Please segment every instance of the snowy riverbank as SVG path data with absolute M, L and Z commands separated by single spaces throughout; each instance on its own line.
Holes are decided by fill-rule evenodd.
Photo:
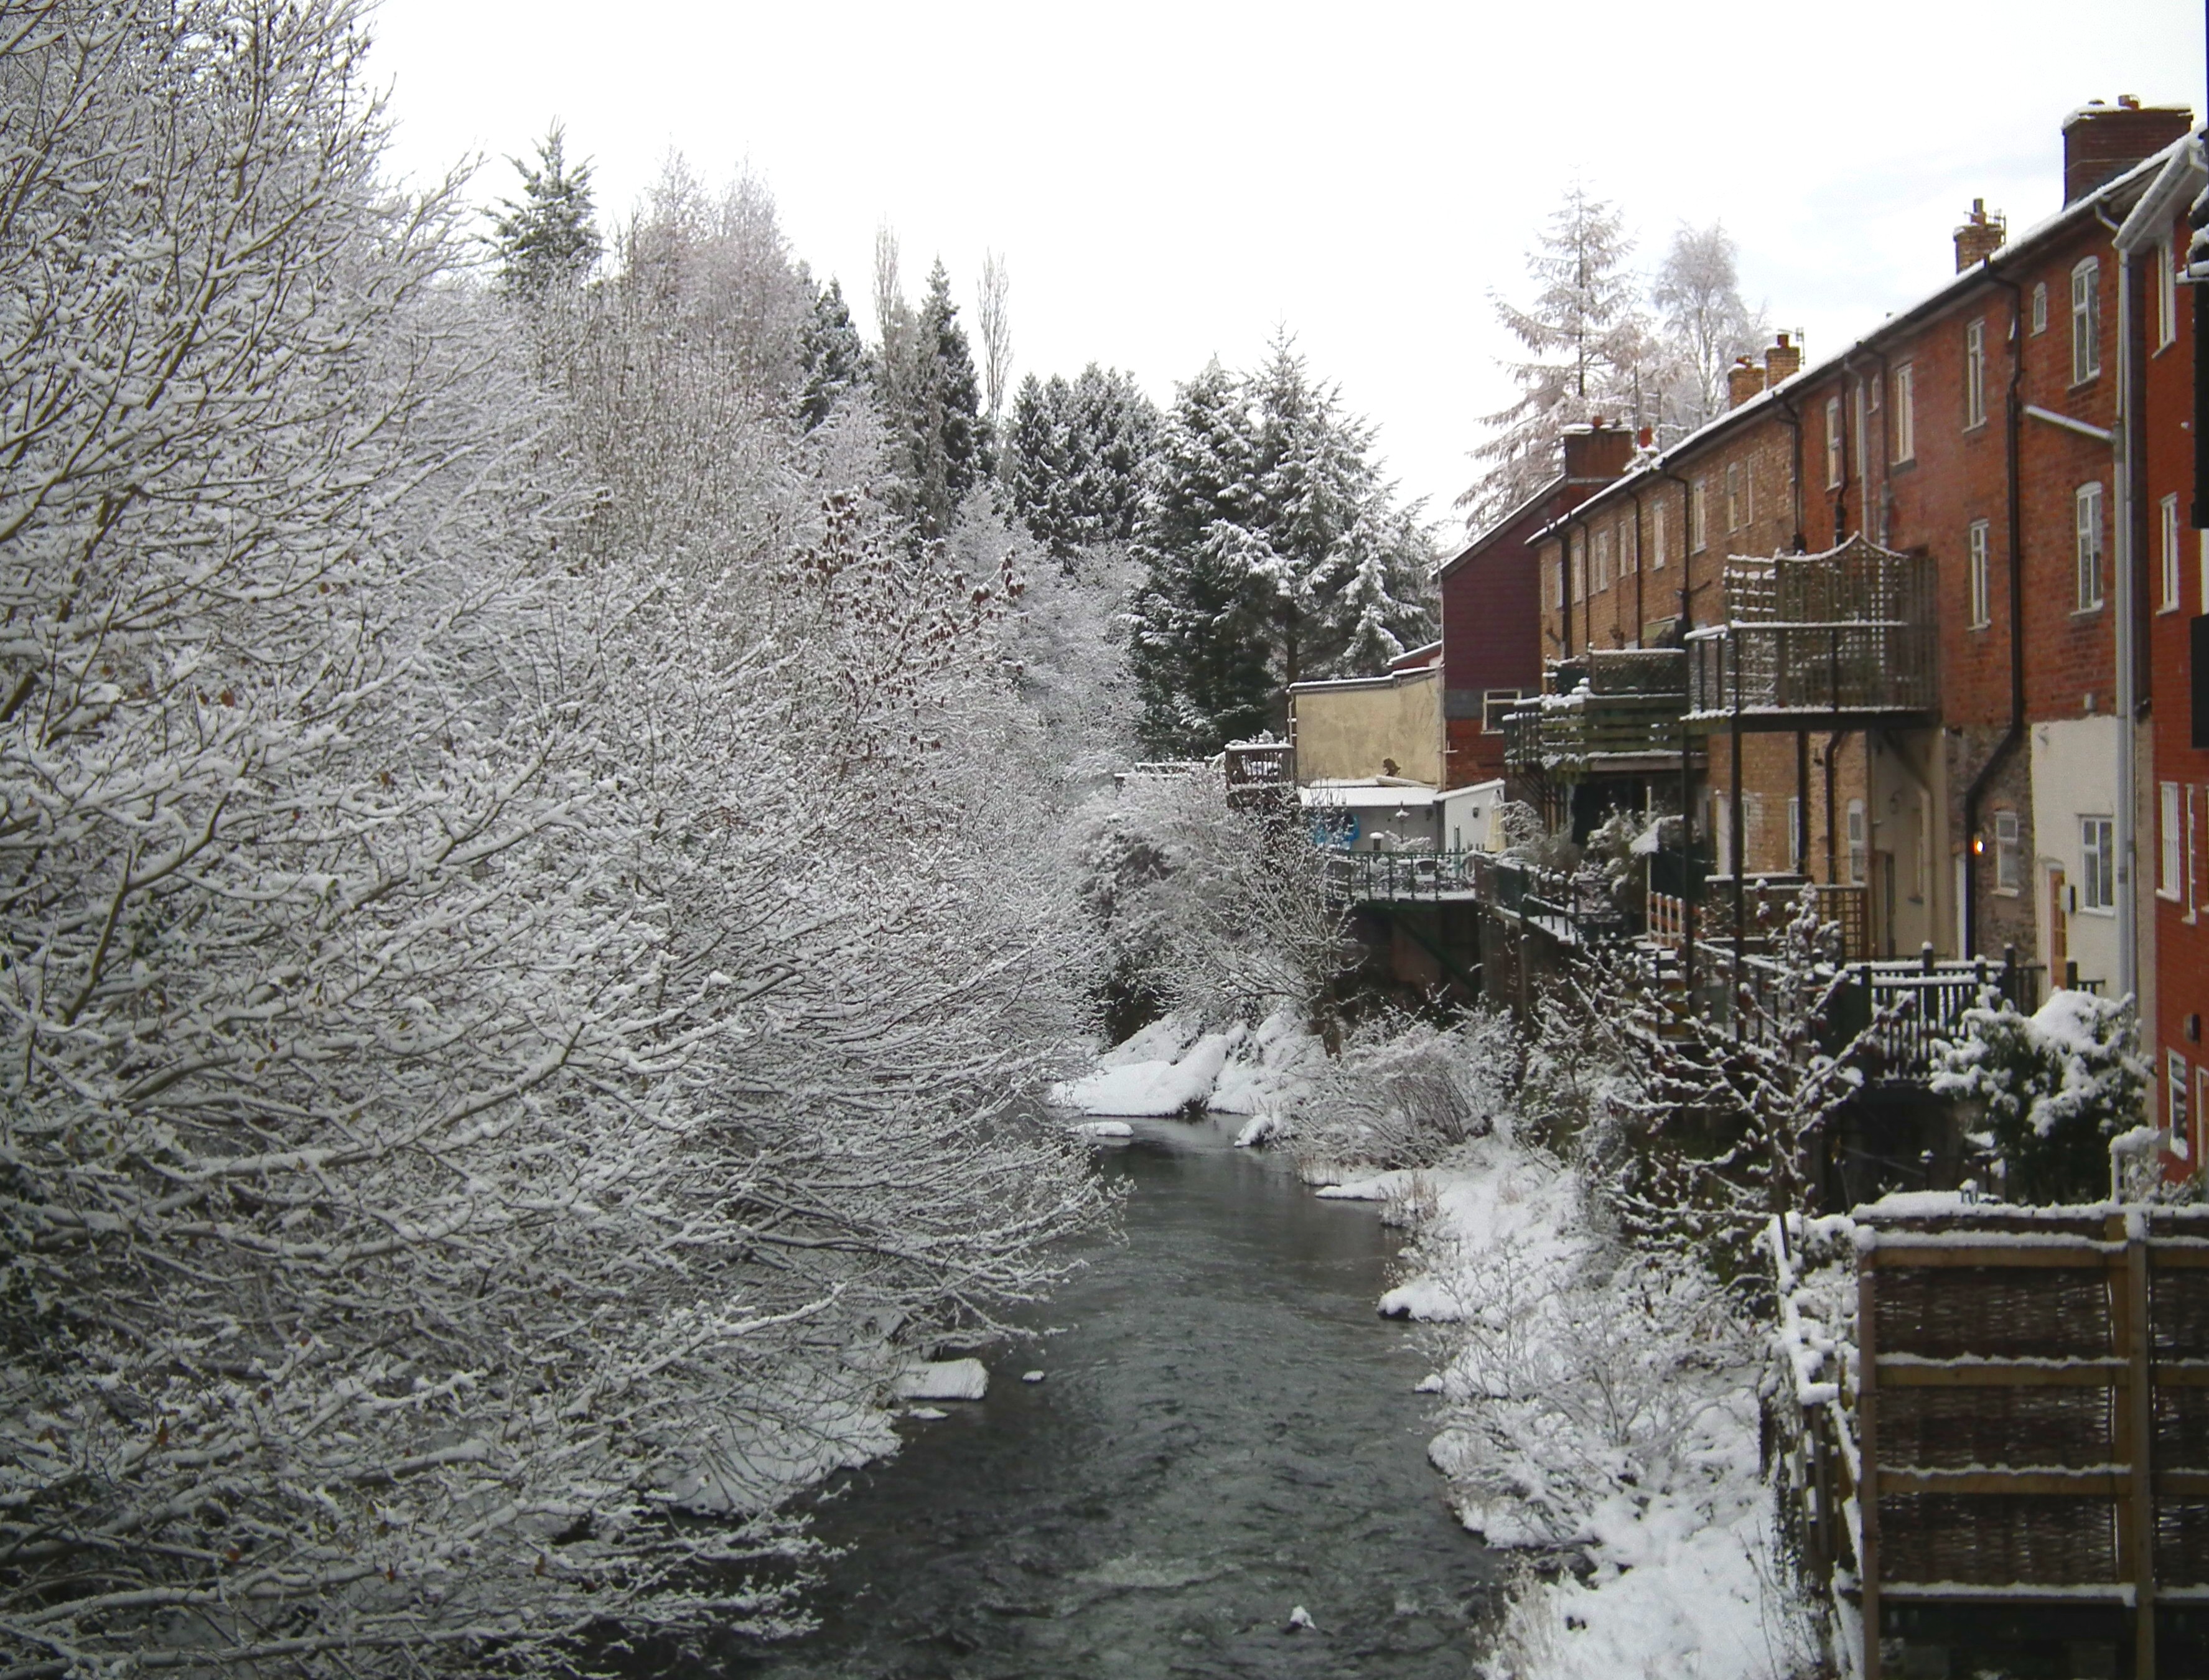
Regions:
M 1490 1680 L 1557 1680 L 1652 1672 L 1722 1680 L 1782 1680 L 1812 1669 L 1812 1632 L 1788 1594 L 1775 1539 L 1771 1496 L 1759 1469 L 1757 1388 L 1768 1345 L 1691 1261 L 1652 1259 L 1606 1235 L 1571 1166 L 1514 1139 L 1508 1111 L 1488 1135 L 1446 1150 L 1430 1166 L 1385 1171 L 1305 1165 L 1320 1197 L 1385 1201 L 1414 1232 L 1402 1278 L 1376 1304 L 1382 1313 L 1431 1324 L 1436 1368 L 1423 1387 L 1439 1401 L 1430 1454 L 1466 1527 L 1527 1559 L 1526 1573 L 1485 1664 Z M 1327 1063 L 1316 1040 L 1279 1015 L 1260 1027 L 1210 1031 L 1185 1017 L 1160 1021 L 1099 1058 L 1095 1072 L 1054 1088 L 1052 1101 L 1088 1115 L 1171 1115 L 1191 1106 L 1257 1116 L 1253 1137 L 1311 1123 Z

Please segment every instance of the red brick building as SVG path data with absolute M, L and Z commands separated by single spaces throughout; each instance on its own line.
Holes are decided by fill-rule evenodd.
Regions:
M 2139 997 L 2169 1112 L 2197 1118 L 2209 1097 L 2200 1022 L 2209 989 L 2209 761 L 2189 732 L 2193 622 L 2209 614 L 2200 534 L 2191 521 L 2192 331 L 2170 278 L 2200 166 L 2189 112 L 2124 100 L 2077 111 L 2063 124 L 2065 207 L 2016 237 L 1977 204 L 1956 231 L 1953 277 L 1854 344 L 1806 369 L 1785 339 L 1733 371 L 1731 411 L 1566 509 L 1529 539 L 1540 572 L 1540 651 L 1552 691 L 1583 695 L 1587 750 L 1552 732 L 1513 764 L 1535 780 L 1571 781 L 1578 823 L 1599 771 L 1604 798 L 1688 812 L 1721 874 L 1791 871 L 1862 892 L 1874 951 L 2020 956 Z M 1757 708 L 1712 685 L 1758 672 L 1774 695 L 1820 669 L 1818 651 L 1773 608 L 1774 592 L 1817 569 L 1773 557 L 1840 549 L 1821 575 L 1875 577 L 1879 605 L 1834 610 L 1827 635 L 1876 637 L 1893 681 Z M 1670 684 L 1680 694 L 1687 734 L 1637 755 L 1604 717 Z M 1923 582 L 1905 623 L 1893 605 L 1901 579 Z
M 1598 424 L 1566 429 L 1561 473 L 1440 568 L 1446 725 L 1446 786 L 1455 788 L 1503 776 L 1505 767 L 1501 718 L 1520 697 L 1540 692 L 1544 660 L 1538 638 L 1539 588 L 1530 537 L 1625 468 L 1633 451 L 1631 432 Z

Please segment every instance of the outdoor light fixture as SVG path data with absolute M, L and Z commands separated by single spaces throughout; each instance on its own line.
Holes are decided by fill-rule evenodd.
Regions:
M 1986 842 L 1983 834 L 1976 834 L 1972 840 L 1972 851 L 1975 856 L 1983 856 L 1986 850 Z

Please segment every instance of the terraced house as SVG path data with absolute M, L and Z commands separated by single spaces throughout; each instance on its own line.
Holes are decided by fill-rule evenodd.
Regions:
M 1845 350 L 1808 366 L 1787 334 L 1731 370 L 1730 412 L 1667 449 L 1639 448 L 1623 472 L 1525 538 L 1538 579 L 1543 691 L 1502 720 L 1513 789 L 1583 835 L 1612 808 L 1685 813 L 1688 845 L 1651 865 L 1651 928 L 1725 940 L 1759 876 L 1817 882 L 1856 956 L 2013 957 L 2048 979 L 2137 993 L 2163 1075 L 2170 1147 L 2197 1160 L 2209 1079 L 2199 1022 L 2209 980 L 2209 714 L 2197 720 L 2191 680 L 2209 605 L 2209 563 L 2194 491 L 2192 305 L 2182 284 L 2189 208 L 2205 181 L 2189 111 L 2124 99 L 2078 110 L 2063 123 L 2064 208 L 2018 234 L 1977 202 L 1954 232 L 1954 277 Z

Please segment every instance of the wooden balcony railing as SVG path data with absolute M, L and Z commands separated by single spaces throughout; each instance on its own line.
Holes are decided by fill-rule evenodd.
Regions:
M 1801 623 L 1730 623 L 1694 632 L 1688 637 L 1690 662 L 1688 713 L 1690 722 L 1711 726 L 1737 714 L 1763 718 L 1786 714 L 1804 721 L 1839 715 L 1929 713 L 1937 702 L 1935 631 L 1932 624 L 1881 620 Z

